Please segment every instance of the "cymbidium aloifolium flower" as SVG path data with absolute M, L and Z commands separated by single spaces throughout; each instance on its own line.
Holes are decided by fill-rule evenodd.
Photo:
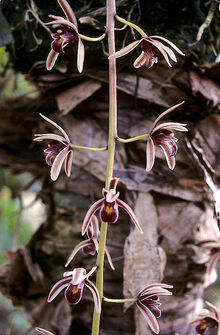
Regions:
M 52 36 L 53 40 L 51 44 L 51 50 L 47 58 L 46 64 L 47 70 L 51 70 L 53 67 L 59 54 L 64 52 L 64 47 L 69 44 L 73 44 L 76 42 L 78 43 L 77 60 L 77 67 L 79 72 L 81 73 L 83 69 L 84 57 L 84 46 L 81 40 L 80 36 L 78 32 L 78 27 L 76 18 L 70 6 L 66 0 L 57 0 L 64 13 L 66 18 L 58 16 L 50 15 L 48 16 L 54 20 L 46 24 L 54 24 L 58 25 L 56 33 L 53 33 Z
M 116 187 L 119 180 L 118 178 L 112 178 L 110 183 L 109 190 L 103 189 L 103 198 L 95 202 L 89 209 L 84 219 L 82 229 L 82 235 L 85 234 L 89 226 L 92 217 L 98 209 L 100 210 L 99 214 L 101 222 L 107 222 L 113 224 L 117 222 L 119 216 L 119 212 L 118 207 L 123 208 L 129 215 L 133 222 L 141 233 L 143 233 L 142 229 L 133 211 L 126 203 L 119 199 L 119 193 L 120 192 L 116 193 Z
M 61 132 L 63 136 L 55 134 L 50 133 L 40 134 L 35 134 L 34 141 L 41 141 L 45 140 L 49 141 L 48 147 L 44 151 L 46 155 L 45 159 L 47 164 L 51 166 L 51 178 L 54 182 L 58 178 L 63 162 L 65 170 L 67 176 L 70 176 L 71 172 L 72 163 L 73 157 L 73 152 L 70 146 L 70 140 L 68 136 L 64 130 L 57 124 L 48 118 L 40 114 L 42 118 L 43 118 L 55 127 Z
M 48 298 L 48 302 L 50 302 L 65 288 L 65 298 L 69 304 L 75 305 L 79 303 L 82 297 L 83 291 L 85 286 L 90 290 L 93 296 L 95 306 L 98 313 L 101 311 L 101 306 L 98 291 L 96 287 L 88 278 L 96 268 L 92 269 L 87 275 L 85 268 L 76 268 L 72 271 L 68 271 L 63 274 L 64 278 L 57 282 L 52 288 L 49 294 Z
M 171 292 L 166 289 L 173 288 L 173 286 L 161 283 L 155 283 L 153 284 L 148 285 L 139 292 L 137 296 L 137 306 L 146 320 L 148 324 L 154 333 L 158 334 L 159 332 L 159 326 L 156 318 L 159 318 L 161 316 L 161 312 L 159 308 L 161 304 L 159 299 L 158 296 L 171 295 L 172 295 L 172 292 Z M 153 313 L 153 311 L 156 315 L 156 317 Z
M 110 59 L 114 58 L 118 58 L 123 56 L 127 54 L 137 47 L 140 43 L 142 51 L 138 58 L 137 58 L 133 64 L 136 69 L 142 66 L 148 69 L 152 67 L 156 63 L 158 62 L 158 58 L 161 53 L 162 55 L 169 66 L 171 67 L 170 59 L 175 62 L 177 62 L 176 56 L 172 49 L 173 49 L 180 54 L 184 56 L 181 50 L 173 43 L 167 39 L 163 37 L 159 36 L 146 36 L 144 37 L 140 40 L 133 42 L 117 52 L 109 57 Z
M 149 171 L 151 170 L 154 164 L 155 158 L 155 145 L 160 146 L 164 153 L 169 168 L 174 170 L 175 164 L 175 156 L 177 152 L 178 148 L 177 143 L 178 139 L 174 135 L 173 131 L 181 131 L 183 132 L 188 131 L 185 124 L 180 123 L 172 122 L 159 123 L 165 116 L 176 109 L 185 102 L 182 102 L 170 108 L 165 111 L 156 119 L 151 128 L 147 142 L 146 157 L 146 170 Z
M 98 251 L 100 234 L 98 220 L 94 214 L 91 219 L 90 223 L 86 232 L 88 238 L 85 240 L 81 242 L 74 248 L 65 265 L 67 267 L 69 264 L 73 259 L 74 258 L 78 251 L 82 249 L 83 254 L 85 255 L 89 255 L 94 256 Z M 105 247 L 105 251 L 109 264 L 114 271 L 115 269 L 113 265 L 110 254 L 107 247 Z
M 192 325 L 196 325 L 195 331 L 196 329 L 197 334 L 204 335 L 208 329 L 217 327 L 217 335 L 220 335 L 220 316 L 219 311 L 215 306 L 210 303 L 206 301 L 206 303 L 209 307 L 212 310 L 210 311 L 206 309 L 202 309 L 200 313 L 196 319 L 189 323 Z

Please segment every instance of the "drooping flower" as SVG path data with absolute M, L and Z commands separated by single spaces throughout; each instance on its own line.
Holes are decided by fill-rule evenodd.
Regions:
M 55 24 L 59 25 L 56 32 L 52 34 L 53 40 L 51 44 L 51 50 L 47 58 L 46 64 L 47 70 L 51 70 L 53 67 L 59 54 L 64 52 L 63 49 L 66 45 L 71 44 L 78 42 L 77 63 L 77 67 L 79 72 L 81 73 L 83 69 L 84 57 L 84 46 L 79 35 L 78 31 L 78 27 L 76 18 L 71 8 L 66 0 L 57 0 L 64 13 L 66 18 L 61 17 L 59 16 L 49 15 L 53 20 L 46 24 Z
M 170 288 L 174 287 L 173 286 L 161 283 L 155 283 L 147 286 L 140 291 L 137 296 L 137 306 L 147 321 L 148 324 L 154 333 L 158 334 L 159 332 L 159 326 L 157 320 L 155 319 L 161 317 L 161 312 L 159 308 L 161 304 L 159 301 L 160 301 L 158 297 L 160 295 L 172 295 L 172 292 L 171 292 L 166 289 Z M 152 311 L 156 314 L 156 318 L 155 316 L 152 312 Z
M 133 211 L 126 203 L 119 199 L 118 200 L 119 195 L 119 191 L 117 194 L 115 189 L 117 185 L 119 179 L 117 178 L 112 178 L 110 185 L 109 190 L 103 189 L 103 198 L 95 202 L 89 209 L 84 219 L 82 227 L 82 234 L 83 236 L 86 232 L 88 228 L 90 221 L 92 217 L 99 208 L 100 210 L 100 219 L 102 222 L 106 222 L 114 224 L 118 219 L 119 214 L 118 207 L 120 207 L 124 209 L 129 215 L 133 222 L 141 233 L 143 233 L 142 229 Z
M 82 297 L 84 286 L 86 286 L 92 293 L 94 301 L 95 306 L 98 313 L 101 311 L 101 307 L 98 290 L 97 290 L 96 286 L 87 278 L 92 274 L 96 268 L 92 269 L 87 275 L 85 268 L 76 268 L 72 271 L 68 271 L 63 274 L 64 278 L 57 282 L 52 288 L 49 294 L 48 298 L 48 302 L 50 302 L 65 288 L 65 298 L 69 304 L 75 305 L 79 303 Z
M 196 327 L 195 329 L 198 334 L 203 335 L 205 334 L 208 329 L 217 327 L 217 335 L 220 335 L 220 316 L 219 311 L 215 306 L 210 303 L 206 301 L 206 304 L 210 307 L 212 311 L 210 312 L 209 310 L 205 309 L 202 310 L 197 318 L 191 322 L 189 323 L 192 325 L 196 325 Z
M 140 43 L 142 51 L 138 58 L 137 58 L 133 64 L 136 69 L 142 66 L 146 67 L 147 69 L 151 68 L 154 64 L 158 62 L 158 57 L 161 53 L 164 58 L 169 66 L 172 67 L 171 62 L 170 64 L 170 59 L 177 62 L 176 56 L 172 49 L 163 43 L 164 42 L 173 48 L 175 51 L 184 56 L 181 50 L 173 43 L 167 39 L 163 37 L 159 36 L 147 36 L 140 40 L 133 42 L 127 46 L 123 48 L 109 57 L 110 59 L 114 58 L 118 58 L 123 56 L 127 54 L 137 47 Z
M 40 141 L 47 140 L 49 141 L 48 148 L 43 151 L 46 153 L 46 159 L 45 157 L 46 162 L 51 168 L 51 178 L 54 182 L 58 178 L 63 162 L 65 170 L 67 176 L 70 176 L 71 172 L 72 163 L 73 157 L 73 152 L 70 146 L 70 140 L 68 136 L 64 130 L 57 124 L 45 116 L 40 114 L 42 118 L 43 118 L 55 127 L 61 132 L 63 136 L 55 134 L 50 133 L 42 134 L 35 134 L 34 141 Z
M 90 223 L 86 232 L 88 239 L 85 240 L 81 242 L 74 248 L 65 265 L 66 268 L 75 256 L 78 251 L 82 249 L 83 254 L 86 255 L 90 255 L 94 256 L 98 251 L 98 245 L 100 234 L 98 222 L 98 220 L 94 214 L 91 219 Z M 114 271 L 115 269 L 112 262 L 110 254 L 107 247 L 105 247 L 105 250 L 106 254 L 109 264 Z
M 44 335 L 55 335 L 53 333 L 49 331 L 42 328 L 36 327 L 35 330 Z
M 146 157 L 147 164 L 146 165 L 146 170 L 149 171 L 151 170 L 154 164 L 155 158 L 155 145 L 159 145 L 162 149 L 164 153 L 169 168 L 174 170 L 175 164 L 175 156 L 178 150 L 177 143 L 178 139 L 174 135 L 173 130 L 182 131 L 188 131 L 184 124 L 180 123 L 172 122 L 168 122 L 160 124 L 159 123 L 167 114 L 173 111 L 185 102 L 182 102 L 174 106 L 173 106 L 162 113 L 155 121 L 149 134 L 149 137 L 147 142 Z

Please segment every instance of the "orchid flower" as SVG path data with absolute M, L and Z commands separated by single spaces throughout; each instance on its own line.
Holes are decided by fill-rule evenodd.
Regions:
M 203 241 L 200 243 L 202 246 L 202 247 L 210 250 L 209 260 L 208 262 L 207 273 L 210 274 L 215 266 L 217 262 L 220 257 L 220 242 L 217 238 L 216 240 L 207 241 Z
M 171 48 L 167 46 L 168 45 L 172 47 L 175 51 L 184 56 L 184 53 L 173 43 L 167 39 L 163 37 L 159 36 L 147 36 L 146 33 L 144 37 L 140 40 L 133 42 L 119 51 L 113 54 L 109 57 L 110 59 L 114 58 L 118 58 L 123 56 L 127 54 L 137 47 L 140 43 L 142 51 L 138 58 L 137 58 L 133 64 L 136 69 L 142 66 L 146 67 L 147 69 L 151 68 L 154 64 L 158 62 L 158 57 L 161 53 L 164 58 L 169 66 L 172 67 L 171 62 L 170 64 L 170 59 L 177 63 L 176 56 Z M 167 43 L 166 46 L 163 42 Z
M 68 136 L 64 130 L 57 124 L 45 116 L 41 114 L 39 115 L 55 127 L 61 132 L 63 136 L 50 133 L 42 134 L 35 134 L 34 141 L 38 141 L 49 140 L 48 148 L 43 151 L 47 154 L 45 159 L 47 164 L 51 166 L 51 178 L 54 182 L 58 177 L 63 163 L 64 163 L 65 171 L 67 176 L 71 176 L 71 169 L 73 157 L 73 152 L 70 146 L 70 140 Z M 52 164 L 53 158 L 54 160 Z
M 44 335 L 55 335 L 53 333 L 42 328 L 36 327 L 35 330 Z
M 210 312 L 209 310 L 205 309 L 202 310 L 197 318 L 191 322 L 189 323 L 192 325 L 196 324 L 196 332 L 201 335 L 204 335 L 208 329 L 212 328 L 217 327 L 218 331 L 217 330 L 217 335 L 220 335 L 220 316 L 219 311 L 215 306 L 210 303 L 206 301 L 206 304 L 210 307 L 212 311 Z
M 171 292 L 166 289 L 170 288 L 174 287 L 173 286 L 161 283 L 155 283 L 147 286 L 140 291 L 137 296 L 137 306 L 147 321 L 148 324 L 154 333 L 158 334 L 159 332 L 159 326 L 157 320 L 155 319 L 161 317 L 161 312 L 159 308 L 161 304 L 159 301 L 158 295 L 172 295 L 172 292 Z M 156 314 L 156 318 L 155 316 L 152 312 L 153 310 Z
M 168 122 L 159 124 L 160 121 L 168 114 L 183 104 L 185 102 L 182 102 L 174 106 L 173 106 L 162 113 L 155 121 L 151 129 L 147 143 L 146 154 L 146 158 L 147 162 L 146 166 L 146 170 L 149 171 L 151 170 L 154 164 L 155 158 L 155 145 L 159 145 L 162 149 L 164 153 L 169 168 L 174 170 L 175 164 L 175 156 L 178 150 L 177 143 L 178 139 L 174 135 L 173 130 L 182 131 L 188 131 L 185 126 L 186 124 L 172 122 Z
M 86 255 L 95 255 L 98 251 L 98 245 L 100 234 L 98 222 L 98 220 L 95 215 L 93 215 L 90 222 L 89 226 L 86 232 L 88 239 L 79 243 L 73 250 L 67 261 L 65 265 L 66 268 L 75 256 L 78 251 L 82 249 L 83 254 Z M 114 271 L 115 269 L 112 262 L 110 254 L 107 247 L 105 247 L 105 250 L 106 254 L 109 264 Z
M 76 18 L 70 6 L 66 0 L 57 0 L 60 6 L 64 13 L 66 18 L 58 16 L 50 15 L 48 16 L 54 20 L 46 24 L 56 24 L 60 26 L 57 29 L 56 33 L 52 34 L 53 40 L 51 44 L 51 50 L 47 58 L 46 64 L 47 70 L 51 70 L 53 67 L 59 54 L 64 52 L 63 49 L 66 45 L 71 44 L 78 42 L 77 65 L 78 71 L 81 73 L 83 69 L 84 57 L 84 46 L 81 40 L 80 36 L 78 32 L 78 27 Z
M 82 297 L 83 290 L 85 285 L 92 293 L 93 297 L 95 306 L 98 313 L 100 313 L 101 309 L 101 305 L 98 291 L 96 287 L 88 278 L 95 270 L 96 268 L 95 266 L 87 275 L 85 268 L 76 268 L 72 271 L 65 272 L 63 275 L 65 277 L 56 283 L 52 288 L 49 294 L 48 298 L 48 302 L 51 302 L 65 287 L 65 298 L 69 304 L 73 304 L 75 305 L 79 303 Z
M 129 215 L 133 222 L 141 233 L 143 233 L 142 229 L 134 213 L 130 207 L 124 202 L 122 200 L 118 199 L 119 195 L 119 191 L 117 194 L 115 189 L 117 185 L 119 179 L 117 178 L 112 178 L 110 183 L 109 190 L 103 189 L 103 198 L 100 199 L 93 204 L 89 209 L 84 219 L 82 227 L 82 234 L 83 236 L 86 232 L 88 228 L 90 221 L 92 217 L 99 208 L 100 210 L 100 220 L 103 222 L 113 223 L 117 222 L 119 215 L 118 207 L 120 207 L 124 209 Z

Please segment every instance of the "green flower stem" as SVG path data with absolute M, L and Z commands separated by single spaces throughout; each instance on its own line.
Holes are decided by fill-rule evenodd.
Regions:
M 133 302 L 137 302 L 137 298 L 133 298 L 121 299 L 110 299 L 106 297 L 103 297 L 103 300 L 107 302 L 114 303 L 120 303 Z
M 116 141 L 123 143 L 127 143 L 136 141 L 141 139 L 148 138 L 149 138 L 150 135 L 148 134 L 142 134 L 144 135 L 140 135 L 132 138 L 127 139 L 123 139 L 119 137 L 116 137 Z
M 70 143 L 70 147 L 73 149 L 78 149 L 92 151 L 106 151 L 108 149 L 106 145 L 106 147 L 98 148 L 94 148 L 90 147 L 82 146 L 71 144 Z
M 106 36 L 106 33 L 102 34 L 101 36 L 94 38 L 90 37 L 80 34 L 78 34 L 81 39 L 92 42 L 95 42 L 103 40 Z
M 117 107 L 116 84 L 116 63 L 115 59 L 110 59 L 109 62 L 109 125 L 108 148 L 108 156 L 105 188 L 109 190 L 110 181 L 113 176 L 114 163 L 115 149 L 115 139 L 117 136 Z M 102 221 L 101 226 L 98 255 L 96 263 L 98 267 L 96 278 L 96 285 L 99 295 L 101 303 L 103 299 L 103 275 L 104 259 L 106 240 L 107 233 L 108 223 Z M 115 0 L 106 0 L 106 31 L 108 35 L 109 56 L 115 53 L 115 22 L 114 18 L 116 13 Z M 94 307 L 92 330 L 92 335 L 99 335 L 100 323 L 100 315 Z
M 140 33 L 140 35 L 144 38 L 148 37 L 147 36 L 147 34 L 138 26 L 133 23 L 130 22 L 122 18 L 117 15 L 116 14 L 115 19 L 118 21 L 129 26 L 130 26 Z

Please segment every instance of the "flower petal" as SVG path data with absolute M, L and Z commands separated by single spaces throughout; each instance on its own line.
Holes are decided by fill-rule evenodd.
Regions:
M 66 26 L 78 33 L 78 30 L 76 25 L 69 21 L 59 16 L 49 15 L 53 20 L 53 21 L 47 23 L 47 25 L 53 24 L 57 24 Z
M 218 319 L 219 317 L 219 312 L 218 307 L 217 309 L 214 305 L 207 301 L 204 302 L 211 308 L 214 313 L 216 318 Z
M 85 281 L 82 281 L 84 282 L 80 282 L 78 285 L 74 285 L 71 283 L 69 284 L 65 291 L 65 297 L 67 301 L 69 304 L 73 304 L 75 305 L 79 303 L 82 297 L 84 287 L 85 283 Z
M 82 229 L 82 235 L 84 235 L 85 234 L 87 230 L 91 219 L 93 215 L 101 206 L 102 202 L 103 202 L 104 198 L 101 199 L 97 201 L 91 206 L 87 212 L 83 222 Z
M 141 294 L 146 294 L 150 289 L 155 288 L 155 290 L 159 288 L 173 288 L 173 286 L 171 285 L 166 284 L 162 283 L 155 283 L 148 285 L 145 287 L 140 291 L 139 290 L 138 296 L 143 295 Z
M 119 199 L 117 199 L 118 205 L 124 209 L 128 214 L 135 225 L 140 232 L 142 235 L 143 233 L 142 229 L 133 211 L 126 203 Z
M 73 250 L 67 261 L 65 265 L 66 268 L 75 256 L 78 251 L 86 246 L 90 245 L 91 244 L 91 240 L 90 239 L 86 239 L 88 240 L 83 241 L 76 245 L 76 246 Z
M 169 113 L 173 111 L 186 102 L 184 101 L 182 101 L 182 102 L 173 106 L 166 110 L 161 114 L 158 117 L 153 124 L 152 129 L 153 131 L 154 129 L 162 118 L 164 117 Z
M 79 72 L 82 73 L 83 69 L 84 62 L 85 52 L 84 44 L 82 42 L 80 38 L 78 39 L 78 43 L 77 60 L 77 67 Z
M 156 126 L 151 133 L 151 135 L 160 129 L 174 130 L 181 131 L 188 131 L 188 130 L 185 126 L 186 124 L 177 123 L 173 122 L 166 122 L 168 123 L 163 123 Z
M 51 174 L 51 179 L 54 181 L 56 181 L 58 177 L 61 170 L 62 165 L 69 152 L 69 148 L 67 147 L 66 147 L 62 150 L 61 150 L 54 160 L 53 165 L 52 163 Z
M 63 135 L 68 143 L 70 142 L 70 140 L 67 134 L 64 130 L 63 128 L 53 121 L 42 114 L 40 113 L 39 115 L 48 122 L 50 123 L 60 131 Z M 45 135 L 47 135 L 46 133 Z
M 72 273 L 72 278 L 71 282 L 73 285 L 77 285 L 81 283 L 81 282 L 85 280 L 86 276 L 86 270 L 83 268 L 75 268 Z
M 36 134 L 33 136 L 37 136 L 32 140 L 37 141 L 41 141 L 46 140 L 57 141 L 62 143 L 66 145 L 66 139 L 63 137 L 59 135 L 53 134 L 49 134 L 50 133 L 46 134 Z
M 154 164 L 155 158 L 155 148 L 154 143 L 151 137 L 150 136 L 147 142 L 146 155 L 146 171 L 149 172 L 152 168 Z
M 151 36 L 151 38 L 155 39 L 159 39 L 164 41 L 172 47 L 173 47 L 174 51 L 175 50 L 180 54 L 184 56 L 186 55 L 175 45 L 175 44 L 163 37 L 154 35 L 155 36 Z
M 169 66 L 172 67 L 172 65 L 170 63 L 168 55 L 166 51 L 163 47 L 163 44 L 155 40 L 150 39 L 152 38 L 147 38 L 146 40 L 157 48 L 161 53 Z
M 101 305 L 98 291 L 96 287 L 91 281 L 87 279 L 85 283 L 85 284 L 90 290 L 92 292 L 95 306 L 96 309 L 99 314 L 101 313 Z
M 55 284 L 52 288 L 49 294 L 47 301 L 50 302 L 66 287 L 68 286 L 71 281 L 71 277 L 67 278 L 62 279 Z
M 118 205 L 117 200 L 113 202 L 109 202 L 103 201 L 103 202 L 101 206 L 100 213 L 100 219 L 102 222 L 106 222 L 111 223 L 113 224 L 117 222 L 119 214 L 118 209 Z
M 115 268 L 112 261 L 109 251 L 107 247 L 105 247 L 105 251 L 108 261 L 109 264 L 113 271 L 114 269 L 115 271 Z
M 53 333 L 44 329 L 37 327 L 34 329 L 42 334 L 47 335 L 55 335 Z
M 54 66 L 56 61 L 59 54 L 60 53 L 55 52 L 53 49 L 49 52 L 46 62 L 46 67 L 49 72 Z
M 68 20 L 72 22 L 77 28 L 77 22 L 74 12 L 73 13 L 72 9 L 66 0 L 57 0 L 65 15 L 67 19 Z
M 175 166 L 175 157 L 176 156 L 172 155 L 172 147 L 168 144 L 164 143 L 159 146 L 162 148 L 162 149 L 164 153 L 168 166 L 171 170 L 173 170 Z
M 99 227 L 99 223 L 97 218 L 94 214 L 91 218 L 90 225 L 88 228 L 87 233 L 88 238 L 91 239 L 95 238 L 98 239 L 100 234 Z
M 145 65 L 145 64 L 147 61 L 147 56 L 145 52 L 143 50 L 141 53 L 134 62 L 133 65 L 135 68 L 139 68 L 144 65 Z
M 117 52 L 109 56 L 109 59 L 113 59 L 121 57 L 127 54 L 137 47 L 142 41 L 144 39 L 140 39 L 142 40 L 135 41 L 123 48 Z
M 159 332 L 159 326 L 155 316 L 153 314 L 148 308 L 141 303 L 142 302 L 137 301 L 137 305 L 142 314 L 145 318 L 146 319 L 148 324 L 154 333 L 155 332 L 157 335 Z
M 68 154 L 65 159 L 65 165 L 64 163 L 65 172 L 68 177 L 71 175 L 71 171 L 73 158 L 73 151 L 71 150 L 69 150 Z

